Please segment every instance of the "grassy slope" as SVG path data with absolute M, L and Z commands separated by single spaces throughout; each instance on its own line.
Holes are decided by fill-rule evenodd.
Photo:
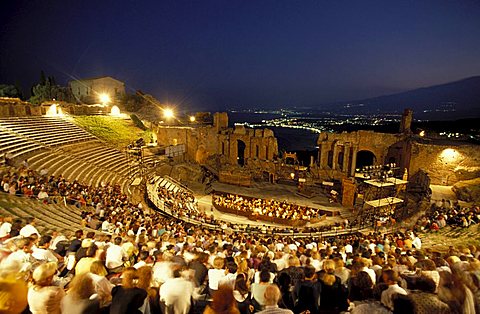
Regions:
M 150 138 L 151 130 L 144 131 L 134 125 L 133 121 L 130 119 L 124 119 L 105 116 L 73 116 L 72 118 L 74 123 L 85 129 L 102 140 L 120 148 L 124 148 L 125 146 L 141 137 L 148 143 L 150 142 Z

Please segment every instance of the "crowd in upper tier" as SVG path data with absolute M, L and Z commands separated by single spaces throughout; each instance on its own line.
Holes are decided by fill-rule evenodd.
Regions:
M 448 200 L 444 200 L 432 204 L 428 213 L 417 222 L 420 229 L 425 230 L 437 231 L 446 226 L 457 227 L 468 227 L 472 225 L 480 223 L 480 206 L 463 207 L 457 202 L 451 202 Z
M 277 218 L 295 220 L 309 220 L 313 218 L 318 218 L 318 210 L 310 207 L 289 203 L 285 201 L 281 201 L 270 199 L 265 199 L 246 197 L 234 194 L 227 193 L 227 194 L 214 196 L 214 201 L 217 205 L 234 210 L 251 214 L 256 215 Z
M 194 195 L 190 192 L 181 188 L 179 188 L 175 191 L 167 189 L 163 186 L 159 186 L 157 189 L 158 197 L 163 200 L 165 205 L 170 211 L 172 215 L 179 217 L 186 217 L 200 222 L 204 222 L 208 223 L 213 224 L 217 223 L 212 215 L 208 215 L 204 212 L 198 209 L 198 203 Z

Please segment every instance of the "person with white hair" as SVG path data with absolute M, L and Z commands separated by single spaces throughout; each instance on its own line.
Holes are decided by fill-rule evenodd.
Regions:
M 264 294 L 264 310 L 261 311 L 257 313 L 260 314 L 294 314 L 291 310 L 279 308 L 278 303 L 282 296 L 280 290 L 277 285 L 273 284 L 270 284 L 270 285 L 266 287 Z
M 57 263 L 53 262 L 49 262 L 38 266 L 34 271 L 32 277 L 34 282 L 33 286 L 29 288 L 28 295 L 28 302 L 30 310 L 33 314 L 42 314 L 46 313 L 53 314 L 61 314 L 61 302 L 65 294 L 63 288 L 53 285 L 53 278 L 57 269 Z

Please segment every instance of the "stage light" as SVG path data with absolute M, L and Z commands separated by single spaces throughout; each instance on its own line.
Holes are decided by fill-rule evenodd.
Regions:
M 425 131 L 423 130 L 421 131 L 420 131 L 419 135 L 420 137 L 424 137 L 425 135 Z
M 195 116 L 190 116 L 189 119 L 191 123 L 192 121 L 192 123 L 196 121 L 196 120 Z

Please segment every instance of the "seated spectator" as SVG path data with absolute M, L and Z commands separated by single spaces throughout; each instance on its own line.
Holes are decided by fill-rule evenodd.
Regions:
M 0 226 L 0 243 L 2 243 L 2 242 L 10 237 L 10 233 L 12 229 L 12 218 L 11 216 L 8 216 L 4 217 L 3 221 Z
M 113 244 L 109 246 L 106 252 L 106 266 L 109 272 L 113 273 L 117 273 L 122 271 L 124 261 L 126 261 L 128 257 L 126 253 L 120 245 L 122 244 L 122 237 L 116 237 Z
M 218 256 L 213 260 L 213 267 L 215 267 L 209 270 L 208 269 L 208 274 L 209 288 L 211 292 L 212 296 L 214 291 L 218 289 L 218 285 L 220 281 L 224 278 L 226 274 L 224 268 L 224 259 Z
M 100 304 L 96 294 L 95 296 L 95 287 L 92 278 L 88 273 L 85 273 L 80 275 L 76 275 L 70 283 L 67 294 L 63 299 L 61 305 L 62 313 L 77 314 L 91 314 L 100 313 Z
M 286 309 L 282 309 L 278 307 L 278 302 L 279 302 L 281 298 L 281 294 L 279 289 L 276 285 L 272 284 L 269 284 L 266 288 L 264 294 L 265 305 L 265 309 L 257 313 L 262 314 L 270 314 L 268 313 L 277 314 L 292 314 L 294 313 L 290 310 Z
M 398 295 L 394 302 L 395 313 L 436 313 L 443 314 L 452 313 L 448 305 L 440 300 L 437 294 L 435 294 L 436 286 L 435 282 L 430 278 L 423 276 L 414 279 L 411 289 L 412 291 L 407 295 Z
M 40 236 L 40 234 L 36 228 L 34 227 L 35 223 L 35 218 L 33 217 L 29 217 L 26 219 L 26 223 L 28 223 L 21 229 L 19 234 L 24 237 L 28 237 L 32 235 L 33 234 L 38 234 L 36 235 Z
M 294 286 L 293 298 L 295 302 L 295 312 L 298 313 L 308 311 L 311 313 L 315 313 L 319 312 L 320 307 L 321 289 L 321 284 L 317 280 L 314 266 L 306 266 L 304 269 L 305 279 L 297 283 L 295 287 Z
M 251 286 L 251 290 L 253 302 L 255 309 L 258 310 L 262 309 L 265 305 L 265 300 L 264 296 L 266 288 L 269 286 L 270 282 L 270 273 L 268 270 L 264 269 L 264 270 L 260 272 L 260 282 L 258 283 L 253 283 Z
M 128 268 L 123 271 L 121 285 L 116 286 L 112 290 L 112 302 L 110 308 L 110 314 L 142 314 L 140 308 L 144 306 L 145 301 L 147 297 L 147 292 L 140 288 L 136 287 L 135 281 L 138 280 L 138 276 L 137 271 L 133 268 Z
M 343 311 L 348 308 L 347 299 L 347 295 L 344 287 L 341 283 L 341 279 L 334 275 L 335 269 L 335 264 L 333 260 L 325 260 L 323 264 L 323 272 L 319 272 L 319 279 L 321 284 L 320 309 L 322 311 L 330 311 L 334 312 Z
M 374 285 L 372 281 L 370 276 L 365 272 L 361 271 L 355 276 L 351 278 L 350 290 L 349 299 L 351 301 L 355 301 L 366 300 L 372 298 Z
M 231 286 L 227 285 L 220 285 L 213 295 L 213 299 L 211 303 L 205 309 L 204 314 L 240 314 L 238 307 L 233 294 L 233 290 Z
M 24 272 L 30 270 L 34 259 L 31 255 L 32 251 L 32 247 L 34 243 L 31 238 L 21 238 L 15 239 L 14 244 L 16 250 L 9 255 L 8 256 L 5 261 L 8 264 L 18 263 L 20 266 L 20 271 Z
M 393 310 L 394 308 L 394 298 L 397 294 L 408 295 L 406 291 L 398 285 L 399 278 L 397 273 L 393 270 L 384 270 L 382 276 L 384 284 L 385 282 L 388 286 L 388 288 L 382 292 L 381 300 L 382 304 L 388 308 L 388 309 Z
M 57 256 L 49 249 L 52 237 L 48 235 L 43 235 L 40 239 L 36 248 L 33 248 L 32 257 L 39 261 L 48 262 L 58 262 Z
M 87 249 L 84 257 L 81 258 L 77 263 L 75 267 L 75 274 L 78 275 L 89 272 L 91 268 L 91 266 L 97 259 L 96 257 L 97 247 L 95 244 L 91 244 Z
M 188 280 L 182 278 L 182 274 L 180 269 L 173 270 L 173 278 L 166 280 L 164 284 L 161 285 L 159 293 L 160 295 L 160 301 L 164 303 L 165 307 L 165 314 L 186 314 L 189 312 L 191 305 L 191 300 L 193 293 L 193 284 Z
M 237 306 L 241 314 L 248 314 L 252 313 L 254 308 L 251 301 L 251 295 L 249 290 L 249 286 L 247 276 L 245 273 L 241 273 L 236 276 L 234 287 L 233 295 L 237 303 Z
M 98 297 L 100 308 L 104 308 L 110 305 L 112 298 L 111 292 L 114 286 L 105 276 L 108 274 L 102 262 L 96 259 L 91 265 L 89 274 L 94 284 L 95 291 Z
M 58 314 L 62 313 L 61 308 L 61 303 L 65 293 L 63 288 L 53 285 L 53 278 L 56 272 L 57 264 L 52 262 L 39 265 L 32 274 L 34 285 L 29 288 L 28 295 L 28 303 L 32 314 L 43 314 L 45 313 Z

